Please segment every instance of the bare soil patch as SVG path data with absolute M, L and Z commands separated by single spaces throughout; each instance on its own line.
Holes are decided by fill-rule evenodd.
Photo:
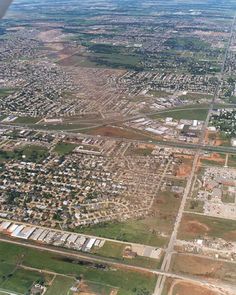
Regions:
M 207 157 L 204 157 L 200 160 L 204 160 L 211 161 L 221 164 L 224 164 L 225 163 L 225 159 L 223 158 L 222 157 L 220 154 L 216 153 L 212 153 L 211 155 Z
M 200 222 L 196 221 L 192 220 L 194 221 L 188 221 L 186 224 L 187 231 L 196 233 L 196 234 L 200 233 L 204 233 L 209 231 L 210 230 L 208 226 Z
M 194 295 L 217 295 L 217 293 L 205 287 L 194 284 L 188 282 L 180 281 L 175 281 L 171 287 L 170 291 L 169 291 L 168 295 L 185 295 L 189 294 Z
M 188 274 L 197 276 L 201 276 L 206 278 L 217 279 L 224 281 L 231 282 L 229 283 L 234 283 L 236 278 L 236 269 L 234 263 L 219 261 L 214 260 L 203 257 L 187 255 L 185 254 L 177 254 L 173 256 L 172 267 L 172 271 L 177 273 Z
M 190 165 L 184 163 L 180 165 L 178 171 L 177 169 L 177 173 L 176 176 L 179 177 L 184 177 L 188 176 L 191 172 L 191 168 L 192 169 Z
M 90 130 L 87 132 L 88 134 L 105 136 L 110 137 L 114 137 L 132 139 L 144 139 L 146 138 L 144 135 L 136 133 L 137 132 L 130 131 L 126 129 L 115 127 L 109 126 L 105 126 L 107 127 L 102 127 L 94 129 L 95 130 Z

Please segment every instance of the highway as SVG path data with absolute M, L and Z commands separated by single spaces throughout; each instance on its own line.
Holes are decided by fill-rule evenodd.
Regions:
M 235 147 L 227 146 L 214 146 L 206 145 L 204 142 L 195 144 L 183 142 L 170 141 L 146 140 L 128 139 L 120 137 L 112 137 L 112 141 L 113 140 L 121 141 L 129 143 L 142 143 L 146 144 L 148 142 L 158 146 L 171 147 L 181 148 L 186 149 L 200 150 L 208 152 L 214 152 L 225 153 L 236 154 L 236 149 Z M 44 134 L 59 135 L 57 134 L 66 135 L 72 137 L 85 138 L 89 137 L 95 139 L 93 140 L 102 139 L 106 140 L 111 139 L 111 137 L 106 136 L 94 135 L 90 135 L 82 133 L 75 133 L 67 131 L 63 131 L 47 130 L 43 129 L 35 128 L 19 125 L 1 124 L 1 126 L 12 130 L 21 130 L 36 131 L 46 133 Z
M 191 191 L 192 186 L 196 170 L 202 150 L 206 147 L 205 144 L 205 137 L 212 111 L 214 107 L 215 102 L 219 95 L 219 91 L 221 84 L 223 80 L 225 66 L 229 50 L 233 37 L 236 17 L 234 17 L 231 27 L 231 31 L 229 41 L 225 53 L 223 61 L 220 75 L 218 83 L 216 87 L 214 95 L 211 103 L 209 109 L 208 114 L 203 126 L 201 135 L 198 147 L 195 155 L 191 172 L 189 177 L 187 183 L 183 196 L 179 210 L 177 216 L 172 234 L 165 254 L 161 268 L 161 271 L 168 273 L 170 269 L 172 256 L 177 237 L 178 229 L 180 225 L 184 211 L 185 205 L 188 197 Z M 162 294 L 166 279 L 166 275 L 159 275 L 157 281 L 156 286 L 154 291 L 154 295 L 162 295 Z

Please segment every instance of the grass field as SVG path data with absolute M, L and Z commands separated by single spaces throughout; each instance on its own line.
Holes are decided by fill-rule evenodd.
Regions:
M 236 221 L 219 218 L 193 214 L 184 214 L 180 227 L 178 238 L 185 240 L 190 240 L 207 236 L 214 238 L 222 238 L 228 241 L 236 241 Z
M 183 95 L 178 98 L 183 99 L 196 100 L 205 99 L 209 100 L 213 98 L 213 95 L 208 94 L 196 93 L 189 92 L 185 95 Z
M 188 199 L 187 201 L 185 210 L 188 211 L 203 213 L 204 212 L 203 205 L 204 207 L 204 202 L 199 200 Z
M 131 259 L 125 258 L 123 258 L 123 252 L 126 246 L 125 244 L 108 241 L 107 240 L 102 248 L 95 248 L 93 251 L 94 254 L 110 258 L 114 258 L 118 260 L 122 260 L 124 262 L 137 266 L 145 267 L 155 269 L 159 268 L 161 261 L 162 260 L 147 258 L 149 257 L 135 256 L 137 257 Z
M 95 235 L 102 237 L 110 238 L 128 242 L 141 243 L 148 245 L 161 247 L 167 244 L 168 239 L 164 237 L 160 237 L 159 235 L 154 232 L 155 225 L 158 226 L 158 221 L 153 218 L 145 218 L 147 219 L 132 221 L 132 220 L 125 222 L 118 222 L 102 224 L 91 227 L 80 229 L 77 231 L 80 232 Z
M 6 151 L 0 150 L 0 162 L 2 162 L 13 159 L 17 160 L 21 160 L 30 161 L 37 163 L 40 162 L 47 157 L 48 153 L 47 149 L 41 146 L 35 145 L 28 145 L 23 148 L 12 151 Z
M 95 294 L 110 295 L 111 293 L 114 289 L 115 288 L 105 285 L 96 283 L 89 281 L 85 281 L 85 284 L 87 284 L 87 288 L 85 289 L 87 289 L 94 294 L 95 292 Z
M 229 155 L 228 164 L 229 167 L 234 167 L 235 169 L 236 165 L 236 155 Z
M 94 282 L 94 283 L 112 286 L 119 288 L 119 295 L 133 295 L 139 294 L 139 290 L 143 289 L 147 290 L 147 294 L 152 294 L 156 280 L 156 275 L 115 268 L 98 269 L 93 266 L 83 264 L 72 261 L 68 261 L 65 257 L 50 253 L 45 251 L 41 251 L 28 248 L 7 243 L 1 242 L 0 245 L 0 253 L 4 253 L 4 263 L 12 264 L 16 264 L 20 257 L 23 265 L 42 270 L 46 270 L 75 277 L 82 277 L 86 280 Z M 57 294 L 61 295 L 65 294 Z
M 221 144 L 219 145 L 224 146 L 231 146 L 231 138 L 227 136 L 224 132 L 219 132 L 219 139 L 221 140 Z
M 170 117 L 177 120 L 184 119 L 195 120 L 199 120 L 203 121 L 206 119 L 208 111 L 208 107 L 194 108 L 189 108 L 191 107 L 184 109 L 179 109 L 171 110 L 158 114 L 158 113 L 149 117 L 153 118 L 151 119 L 156 119 Z
M 5 115 L 0 115 L 0 121 L 4 120 L 7 116 Z
M 138 147 L 136 148 L 129 148 L 126 153 L 126 155 L 130 155 L 145 156 L 150 156 L 152 153 L 154 149 L 152 148 L 148 148 L 150 147 L 142 148 Z
M 29 117 L 18 117 L 14 122 L 14 123 L 23 124 L 33 124 L 37 123 L 40 119 L 41 118 Z
M 38 280 L 42 280 L 42 275 L 41 275 L 38 273 L 21 269 L 17 269 L 12 275 L 9 279 L 4 280 L 0 285 L 1 288 L 8 290 L 13 290 L 16 292 L 25 294 L 30 288 L 31 287 L 34 282 L 35 284 Z
M 24 294 L 29 290 L 33 283 L 35 283 L 39 281 L 45 281 L 45 279 L 43 275 L 36 272 L 34 272 L 18 268 L 17 269 L 16 263 L 18 262 L 19 258 L 20 257 L 16 257 L 15 261 L 14 261 L 10 259 L 5 259 L 5 256 L 3 260 L 3 258 L 1 258 L 0 265 L 0 290 L 2 289 L 4 290 L 13 291 L 17 293 Z
M 70 153 L 74 150 L 77 145 L 75 144 L 68 143 L 62 142 L 59 143 L 55 146 L 54 151 L 55 152 L 60 155 L 65 155 Z
M 235 201 L 235 196 L 231 195 L 228 195 L 226 192 L 221 198 L 222 202 L 225 203 L 234 203 Z
M 37 125 L 34 127 L 40 128 L 38 129 L 49 130 L 63 130 L 67 131 L 74 130 L 78 130 L 87 128 L 91 127 L 91 124 L 85 123 L 73 123 L 55 124 L 41 124 L 41 123 Z
M 154 205 L 154 211 L 156 207 L 155 216 L 137 220 L 130 220 L 126 222 L 117 222 L 101 224 L 90 227 L 82 228 L 78 229 L 78 233 L 79 232 L 125 241 L 129 242 L 140 243 L 153 246 L 160 247 L 165 246 L 168 242 L 168 238 L 171 233 L 177 212 L 180 203 L 180 199 L 176 198 L 173 193 L 167 192 L 162 192 Z M 160 232 L 164 234 L 162 236 Z
M 14 89 L 6 88 L 1 88 L 0 91 L 0 98 L 3 98 L 9 95 L 14 93 L 16 91 Z
M 167 92 L 168 91 L 158 90 L 153 90 L 148 93 L 152 95 L 155 97 L 161 98 L 169 96 L 171 93 Z
M 121 243 L 117 243 L 109 241 L 106 241 L 103 247 L 99 248 L 95 248 L 93 251 L 95 254 L 103 256 L 112 258 L 116 258 L 121 259 L 123 255 L 123 252 L 125 248 L 125 245 Z
M 60 276 L 56 276 L 54 280 L 53 281 L 52 285 L 48 288 L 45 294 L 46 295 L 54 295 L 56 294 L 61 295 L 68 294 L 68 290 L 75 284 L 75 279 L 73 278 Z

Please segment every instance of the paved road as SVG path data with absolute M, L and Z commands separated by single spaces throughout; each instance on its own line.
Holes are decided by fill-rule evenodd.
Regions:
M 112 140 L 123 141 L 123 142 L 132 143 L 145 143 L 149 142 L 155 145 L 161 146 L 172 147 L 187 149 L 191 149 L 196 150 L 200 149 L 204 151 L 211 152 L 227 153 L 236 154 L 236 150 L 235 147 L 225 146 L 213 146 L 205 145 L 205 143 L 194 144 L 190 143 L 181 142 L 169 141 L 147 140 L 143 140 L 127 139 L 120 137 L 112 137 Z M 83 138 L 89 137 L 95 139 L 95 140 L 99 139 L 103 139 L 106 140 L 111 139 L 111 137 L 96 135 L 89 135 L 80 133 L 76 133 L 65 131 L 46 130 L 42 129 L 38 129 L 27 127 L 25 127 L 18 125 L 1 124 L 2 127 L 5 127 L 13 130 L 17 129 L 18 130 L 25 130 L 43 132 L 46 134 L 52 134 L 57 135 L 59 134 L 71 136 Z
M 175 223 L 173 231 L 163 261 L 161 268 L 161 271 L 168 272 L 170 269 L 171 260 L 174 249 L 175 243 L 176 242 L 178 229 L 180 225 L 184 211 L 185 206 L 187 199 L 191 191 L 192 186 L 196 170 L 202 149 L 205 145 L 205 137 L 207 129 L 210 119 L 214 106 L 215 102 L 219 96 L 219 92 L 223 79 L 225 66 L 231 42 L 233 37 L 236 17 L 235 16 L 231 26 L 231 32 L 228 44 L 225 52 L 218 84 L 217 84 L 213 98 L 209 108 L 208 114 L 203 126 L 201 135 L 198 147 L 195 155 L 191 172 L 189 177 L 187 183 L 181 203 Z M 163 290 L 166 278 L 166 276 L 159 275 L 157 281 L 156 286 L 154 291 L 154 295 L 162 295 Z
M 187 198 L 191 190 L 194 177 L 200 154 L 200 151 L 198 151 L 195 156 L 190 176 L 188 179 L 187 183 L 181 203 L 176 220 L 175 222 L 173 231 L 165 254 L 161 268 L 161 271 L 165 272 L 169 271 L 173 250 L 174 252 L 174 246 L 176 241 L 178 229 L 179 228 L 182 217 L 184 210 Z M 158 276 L 157 282 L 155 287 L 154 294 L 159 295 L 161 295 L 164 285 L 166 276 Z

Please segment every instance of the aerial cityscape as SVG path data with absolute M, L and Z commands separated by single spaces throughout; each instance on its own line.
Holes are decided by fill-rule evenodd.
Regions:
M 0 295 L 236 295 L 236 0 L 230 0 L 28 0 L 0 1 L 0 104 Z

